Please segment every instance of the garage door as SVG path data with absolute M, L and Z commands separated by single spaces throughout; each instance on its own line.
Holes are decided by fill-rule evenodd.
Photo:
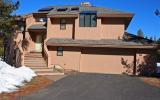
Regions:
M 80 64 L 80 71 L 83 72 L 100 73 L 107 73 L 116 74 L 120 74 L 126 71 L 126 70 L 122 64 L 122 59 L 121 61 L 122 57 L 126 62 L 127 60 L 127 64 L 132 64 L 134 59 L 134 54 L 131 54 L 131 51 L 130 53 L 123 50 L 99 50 L 84 49 L 82 52 Z

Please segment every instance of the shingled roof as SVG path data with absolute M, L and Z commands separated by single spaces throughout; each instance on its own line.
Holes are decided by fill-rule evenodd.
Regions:
M 48 15 L 57 14 L 78 14 L 84 11 L 96 11 L 98 15 L 99 14 L 126 14 L 127 13 L 128 15 L 128 12 L 127 12 L 116 10 L 106 8 L 102 8 L 93 6 L 89 7 L 79 6 L 52 6 L 54 9 L 49 12 Z M 67 8 L 67 10 L 65 11 L 58 11 L 56 10 L 60 8 Z M 72 12 L 71 8 L 77 8 L 80 10 L 73 10 Z
M 156 48 L 156 46 L 154 45 L 145 45 L 141 43 L 131 42 L 126 42 L 122 40 L 108 39 L 102 40 L 104 39 L 100 40 L 79 40 L 67 39 L 63 39 L 51 38 L 45 43 L 49 46 L 71 46 L 86 47 L 108 47 L 123 48 Z
M 106 8 L 91 6 L 87 6 L 89 7 L 78 5 L 66 5 L 64 6 L 51 6 L 44 8 L 41 9 L 45 9 L 54 8 L 52 10 L 44 11 L 37 10 L 39 11 L 37 12 L 33 12 L 36 13 L 47 13 L 48 16 L 52 15 L 61 14 L 78 14 L 84 11 L 93 11 L 97 13 L 98 14 L 128 14 L 133 15 L 131 17 L 134 15 L 131 13 L 118 10 Z M 65 8 L 67 9 L 64 11 L 58 11 L 58 9 L 64 9 L 62 8 L 66 9 Z M 78 10 L 72 10 L 72 8 L 78 8 Z

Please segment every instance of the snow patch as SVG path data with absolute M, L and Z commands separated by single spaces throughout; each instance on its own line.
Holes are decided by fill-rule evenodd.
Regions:
M 160 63 L 157 63 L 157 67 L 160 67 Z
M 7 93 L 8 93 L 18 90 L 18 87 L 22 86 L 26 83 L 24 82 L 30 82 L 33 77 L 37 76 L 34 71 L 29 68 L 24 66 L 17 68 L 11 66 L 6 63 L 7 62 L 0 61 L 0 93 L 4 92 Z

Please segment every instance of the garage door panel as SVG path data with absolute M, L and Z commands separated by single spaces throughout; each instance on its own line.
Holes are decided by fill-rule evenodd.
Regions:
M 132 63 L 134 58 L 133 57 L 135 56 L 131 55 L 127 55 L 129 54 L 124 55 L 124 52 L 123 55 L 117 55 L 117 54 L 112 52 L 112 56 L 111 53 L 109 56 L 107 51 L 107 53 L 103 52 L 103 54 L 99 53 L 100 51 L 97 50 L 93 53 L 91 53 L 91 52 L 87 54 L 88 51 L 84 52 L 86 53 L 81 55 L 80 70 L 82 72 L 87 72 L 102 73 L 107 73 L 120 74 L 126 71 L 126 69 L 124 69 L 122 64 L 121 61 L 122 57 L 123 59 L 128 61 L 128 63 Z

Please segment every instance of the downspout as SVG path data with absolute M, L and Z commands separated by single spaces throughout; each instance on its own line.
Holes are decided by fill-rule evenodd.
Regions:
M 136 69 L 137 65 L 137 63 L 136 65 L 137 61 L 137 56 L 136 58 L 137 54 L 136 56 L 137 51 L 135 51 L 134 56 L 134 60 L 133 64 L 134 62 L 133 71 L 133 75 L 136 75 L 137 70 L 136 72 L 137 68 Z

